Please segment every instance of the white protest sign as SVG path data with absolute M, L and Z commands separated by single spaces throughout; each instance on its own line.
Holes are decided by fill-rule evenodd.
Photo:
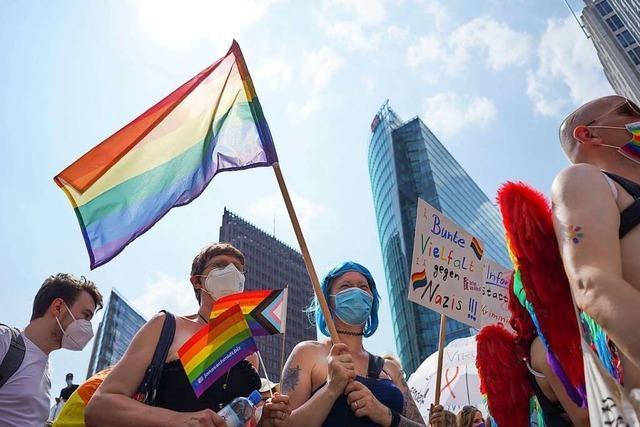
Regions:
M 508 288 L 513 271 L 502 266 L 489 259 L 485 259 L 483 270 L 482 300 L 481 309 L 481 325 L 484 326 L 492 324 L 501 324 L 511 331 L 512 330 L 509 324 L 510 312 L 508 308 L 509 296 Z
M 481 315 L 480 306 L 483 277 L 483 246 L 479 239 L 473 236 L 421 199 L 418 199 L 416 226 L 409 292 L 409 300 L 478 329 L 481 327 Z

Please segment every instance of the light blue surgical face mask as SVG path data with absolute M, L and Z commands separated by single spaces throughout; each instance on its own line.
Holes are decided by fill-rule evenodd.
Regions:
M 349 325 L 356 326 L 365 324 L 370 315 L 373 301 L 373 297 L 367 292 L 359 288 L 350 288 L 329 296 L 334 297 L 335 303 L 334 312 L 338 318 Z

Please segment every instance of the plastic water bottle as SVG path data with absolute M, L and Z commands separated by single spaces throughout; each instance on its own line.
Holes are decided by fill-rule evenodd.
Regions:
M 256 389 L 247 398 L 243 397 L 237 397 L 226 406 L 219 411 L 218 415 L 224 417 L 228 427 L 243 427 L 254 415 L 256 407 L 262 398 L 260 394 Z

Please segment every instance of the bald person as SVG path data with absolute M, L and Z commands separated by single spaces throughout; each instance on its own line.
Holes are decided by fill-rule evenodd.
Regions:
M 560 128 L 561 146 L 572 164 L 555 178 L 552 189 L 554 226 L 564 265 L 577 306 L 592 317 L 606 332 L 618 349 L 624 374 L 624 386 L 628 390 L 640 387 L 640 150 L 631 141 L 640 121 L 640 109 L 632 102 L 620 96 L 608 96 L 588 102 L 566 118 Z

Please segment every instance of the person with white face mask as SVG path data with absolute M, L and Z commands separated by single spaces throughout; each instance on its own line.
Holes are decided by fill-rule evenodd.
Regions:
M 379 297 L 374 279 L 368 269 L 357 263 L 348 261 L 337 265 L 323 279 L 321 287 L 330 309 L 341 343 L 336 344 L 331 341 L 305 341 L 296 346 L 286 362 L 280 384 L 282 392 L 290 396 L 292 409 L 291 422 L 293 426 L 317 427 L 348 426 L 352 427 L 399 426 L 423 426 L 424 422 L 417 408 L 398 364 L 371 354 L 364 348 L 363 338 L 374 334 L 378 326 Z M 316 300 L 309 310 L 315 314 L 315 322 L 324 335 L 329 336 L 326 320 Z
M 205 247 L 193 260 L 190 278 L 199 306 L 197 313 L 189 316 L 175 316 L 175 332 L 165 359 L 153 406 L 144 404 L 131 397 L 136 393 L 154 354 L 167 315 L 163 313 L 156 315 L 138 332 L 120 362 L 114 367 L 91 399 L 85 411 L 86 426 L 175 426 L 179 425 L 226 426 L 225 420 L 216 413 L 238 396 L 247 397 L 252 391 L 260 388 L 260 377 L 251 362 L 244 360 L 233 367 L 199 397 L 194 392 L 178 356 L 178 351 L 188 339 L 208 323 L 213 304 L 221 297 L 244 291 L 245 256 L 236 248 L 225 243 L 215 243 Z M 267 401 L 263 407 L 259 427 L 283 426 L 288 416 L 288 397 L 279 395 Z
M 640 244 L 640 138 L 640 108 L 633 102 L 620 96 L 607 96 L 587 103 L 566 118 L 560 128 L 560 143 L 572 165 L 562 171 L 555 179 L 552 189 L 554 227 L 563 262 L 577 306 L 592 317 L 605 331 L 618 350 L 624 375 L 624 386 L 628 390 L 640 387 L 640 317 L 636 314 L 640 303 L 640 262 L 637 255 Z
M 62 273 L 46 278 L 34 300 L 31 321 L 23 331 L 0 324 L 0 426 L 44 426 L 49 415 L 49 407 L 51 382 L 49 372 L 48 357 L 51 352 L 61 348 L 79 351 L 83 349 L 93 336 L 91 321 L 96 311 L 102 307 L 102 296 L 95 284 L 87 280 L 83 277 L 79 279 L 71 275 Z

